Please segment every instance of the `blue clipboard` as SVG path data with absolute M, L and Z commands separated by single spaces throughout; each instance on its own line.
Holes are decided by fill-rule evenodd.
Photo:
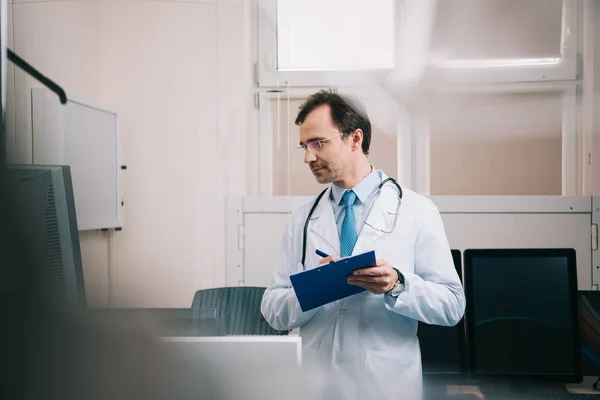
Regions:
M 376 266 L 375 251 L 369 251 L 358 255 L 338 260 L 307 270 L 291 275 L 290 279 L 295 292 L 303 312 L 307 311 L 328 303 L 365 291 L 365 289 L 358 286 L 347 284 L 347 278 L 354 270 Z

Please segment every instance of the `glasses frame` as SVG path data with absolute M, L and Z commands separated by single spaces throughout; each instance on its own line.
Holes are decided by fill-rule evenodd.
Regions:
M 331 139 L 341 135 L 344 135 L 344 133 L 340 133 L 324 139 L 319 139 L 311 141 L 310 141 L 306 144 L 302 144 L 296 148 L 305 152 L 306 152 L 306 150 L 310 151 L 312 153 L 317 152 L 321 150 L 324 142 L 326 142 Z

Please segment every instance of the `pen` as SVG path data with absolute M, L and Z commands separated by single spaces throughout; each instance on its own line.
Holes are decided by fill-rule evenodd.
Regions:
M 328 254 L 325 253 L 318 249 L 315 250 L 315 251 L 317 255 L 321 256 L 322 257 L 328 257 Z

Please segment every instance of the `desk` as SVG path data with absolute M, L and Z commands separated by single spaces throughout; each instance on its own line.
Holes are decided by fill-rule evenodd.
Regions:
M 480 388 L 476 385 L 471 384 L 459 385 L 454 384 L 446 386 L 446 395 L 450 398 L 460 399 L 462 395 L 472 395 L 471 398 L 485 399 L 485 396 L 481 392 Z M 565 385 L 568 392 L 574 394 L 591 394 L 600 395 L 600 391 L 594 390 L 592 387 L 593 382 L 598 378 L 584 377 L 583 382 L 575 384 L 569 384 Z
M 223 336 L 219 337 L 163 337 L 159 338 L 162 342 L 181 354 L 182 357 L 190 362 L 201 361 L 205 363 L 245 366 L 249 368 L 255 368 L 259 366 L 263 368 L 288 368 L 292 366 L 301 367 L 302 363 L 302 338 L 298 336 Z
M 162 337 L 158 339 L 172 355 L 183 361 L 184 365 L 195 374 L 211 375 L 211 380 L 220 393 L 219 399 L 238 400 L 259 400 L 285 398 L 287 400 L 301 400 L 322 398 L 327 383 L 320 371 L 314 371 L 309 368 L 302 368 L 302 338 L 298 336 L 224 336 L 220 337 Z

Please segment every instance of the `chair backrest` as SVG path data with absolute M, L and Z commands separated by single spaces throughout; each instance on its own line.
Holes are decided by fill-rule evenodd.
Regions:
M 213 308 L 217 310 L 217 320 L 221 328 L 226 335 L 287 335 L 289 331 L 279 331 L 272 328 L 267 322 L 261 314 L 260 307 L 265 287 L 225 287 L 219 288 L 203 289 L 196 292 L 192 304 L 192 308 Z

